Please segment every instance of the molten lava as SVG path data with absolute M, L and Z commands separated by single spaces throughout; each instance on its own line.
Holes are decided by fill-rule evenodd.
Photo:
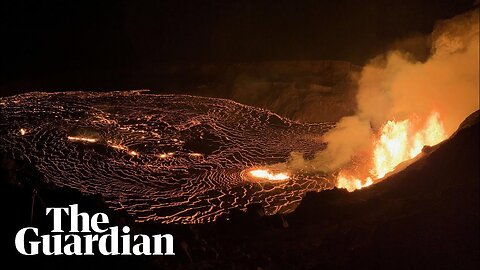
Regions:
M 369 176 L 363 178 L 341 170 L 337 177 L 337 187 L 341 188 L 345 188 L 350 191 L 362 188 L 373 184 L 375 180 L 383 178 L 386 174 L 393 171 L 400 163 L 413 158 L 420 154 L 424 146 L 432 146 L 441 142 L 447 137 L 438 112 L 433 112 L 428 118 L 422 126 L 417 116 L 401 121 L 389 121 L 381 128 L 379 133 L 374 141 L 372 148 L 372 159 L 370 163 Z
M 83 137 L 77 136 L 68 136 L 67 139 L 73 141 L 77 141 L 90 143 L 94 143 L 98 141 L 96 138 Z
M 276 173 L 271 172 L 270 170 L 262 169 L 255 169 L 255 170 L 248 171 L 250 175 L 256 178 L 260 178 L 272 181 L 280 181 L 289 179 L 291 177 L 286 173 L 282 172 Z

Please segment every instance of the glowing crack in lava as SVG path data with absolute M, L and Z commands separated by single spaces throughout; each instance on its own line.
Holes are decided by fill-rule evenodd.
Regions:
M 420 120 L 414 117 L 401 121 L 388 121 L 380 130 L 379 134 L 374 141 L 372 148 L 372 162 L 370 163 L 369 176 L 362 179 L 348 172 L 348 170 L 340 171 L 337 177 L 337 187 L 341 188 L 345 188 L 349 191 L 363 188 L 374 183 L 374 181 L 382 178 L 388 173 L 394 171 L 399 164 L 410 159 L 414 158 L 420 154 L 424 146 L 432 146 L 441 142 L 447 138 L 439 113 L 433 111 L 423 125 L 419 125 Z
M 96 93 L 88 92 L 50 93 L 30 93 L 0 99 L 0 154 L 34 164 L 39 178 L 56 186 L 73 188 L 87 194 L 99 194 L 112 209 L 124 209 L 139 222 L 150 220 L 166 223 L 195 223 L 212 221 L 234 209 L 245 210 L 249 204 L 261 204 L 267 214 L 291 212 L 307 192 L 334 188 L 335 183 L 324 175 L 276 174 L 282 172 L 276 170 L 255 172 L 250 176 L 249 171 L 266 168 L 270 165 L 285 162 L 293 150 L 312 154 L 326 147 L 317 140 L 334 125 L 328 124 L 303 124 L 291 121 L 265 110 L 240 104 L 229 100 L 181 95 L 158 95 L 148 94 L 143 91 Z
M 249 170 L 249 174 L 254 177 L 259 178 L 260 178 L 272 181 L 281 181 L 289 179 L 290 177 L 287 173 L 283 172 L 279 172 L 277 173 L 269 171 L 271 170 L 265 169 L 255 169 L 250 171 Z
M 67 136 L 68 140 L 74 141 L 78 141 L 92 143 L 97 142 L 97 139 L 93 138 L 84 137 L 72 136 Z

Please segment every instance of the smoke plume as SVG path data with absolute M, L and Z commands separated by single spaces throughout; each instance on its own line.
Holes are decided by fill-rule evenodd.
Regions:
M 358 83 L 357 104 L 356 115 L 345 117 L 338 122 L 336 127 L 324 135 L 323 139 L 328 144 L 325 150 L 316 154 L 313 159 L 306 160 L 301 153 L 292 153 L 287 166 L 291 169 L 331 172 L 340 168 L 351 162 L 354 155 L 372 146 L 372 134 L 388 120 L 394 120 L 399 121 L 414 116 L 424 120 L 434 111 L 439 112 L 444 125 L 445 132 L 450 135 L 455 131 L 462 120 L 479 108 L 479 13 L 477 9 L 437 24 L 429 38 L 432 42 L 430 56 L 422 62 L 416 60 L 406 52 L 398 51 L 390 51 L 371 60 L 363 69 Z

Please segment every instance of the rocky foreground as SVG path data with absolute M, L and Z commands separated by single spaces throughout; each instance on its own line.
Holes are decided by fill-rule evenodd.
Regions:
M 133 223 L 126 213 L 110 211 L 98 196 L 87 196 L 66 188 L 61 189 L 41 183 L 31 165 L 6 158 L 2 158 L 0 197 L 3 213 L 1 241 L 8 250 L 2 255 L 4 264 L 11 263 L 19 267 L 28 266 L 34 263 L 37 268 L 51 268 L 126 269 L 132 268 L 183 269 L 326 269 L 351 268 L 372 269 L 478 269 L 479 261 L 479 141 L 480 122 L 478 112 L 468 118 L 453 136 L 436 147 L 427 150 L 423 158 L 382 182 L 365 189 L 350 193 L 339 189 L 307 194 L 296 211 L 288 215 L 265 216 L 260 207 L 254 205 L 246 212 L 232 212 L 229 218 L 213 223 L 193 225 L 161 225 L 154 223 Z M 25 257 L 17 254 L 13 243 L 15 234 L 20 228 L 30 225 L 31 219 L 31 205 L 33 190 L 37 192 L 32 223 L 41 229 L 51 227 L 50 221 L 44 218 L 45 206 L 64 206 L 71 203 L 78 203 L 84 211 L 95 213 L 100 211 L 108 213 L 112 218 L 111 223 L 129 225 L 134 233 L 169 232 L 175 236 L 175 257 L 141 257 Z

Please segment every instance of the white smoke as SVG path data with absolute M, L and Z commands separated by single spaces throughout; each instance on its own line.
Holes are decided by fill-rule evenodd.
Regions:
M 340 168 L 351 162 L 353 155 L 372 146 L 372 132 L 380 127 L 388 120 L 403 120 L 413 115 L 425 120 L 434 111 L 439 112 L 447 135 L 452 134 L 466 117 L 479 108 L 479 11 L 477 9 L 437 24 L 430 37 L 432 41 L 432 48 L 430 57 L 424 62 L 415 61 L 407 53 L 400 51 L 390 51 L 373 59 L 362 69 L 357 96 L 357 110 L 354 116 L 345 117 L 338 122 L 336 127 L 324 135 L 323 139 L 328 144 L 325 150 L 316 154 L 314 158 L 309 160 L 304 159 L 302 153 L 292 153 L 287 166 L 294 171 L 298 169 L 329 172 Z

